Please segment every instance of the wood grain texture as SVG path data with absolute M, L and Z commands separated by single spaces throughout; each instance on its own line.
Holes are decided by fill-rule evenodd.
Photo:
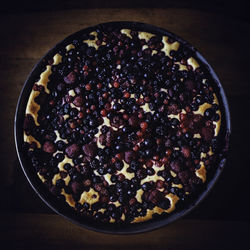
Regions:
M 93 232 L 80 227 L 73 224 L 56 215 L 32 214 L 16 214 L 16 216 L 11 215 L 7 216 L 0 216 L 1 222 L 0 229 L 3 231 L 1 243 L 9 249 L 39 249 L 81 249 L 90 250 L 101 249 L 106 250 L 121 249 L 119 250 L 128 249 L 138 250 L 153 249 L 172 249 L 176 250 L 189 249 L 200 249 L 204 250 L 219 249 L 249 249 L 250 245 L 250 240 L 248 236 L 249 224 L 244 222 L 224 221 L 209 221 L 181 220 L 171 224 L 161 229 L 146 233 L 133 235 L 111 235 Z M 12 220 L 15 222 L 15 228 L 11 227 L 8 222 Z
M 232 148 L 227 166 L 215 188 L 204 202 L 186 218 L 227 219 L 250 220 L 249 204 L 244 203 L 244 199 L 249 189 L 248 180 L 250 172 L 248 160 L 250 135 L 246 132 L 249 128 L 246 117 L 249 113 L 250 99 L 249 65 L 250 51 L 249 47 L 250 41 L 250 27 L 249 22 L 235 19 L 211 13 L 192 10 L 179 9 L 87 9 L 81 10 L 60 11 L 14 14 L 2 14 L 0 18 L 1 37 L 0 42 L 0 91 L 1 95 L 0 102 L 1 117 L 0 128 L 0 155 L 1 169 L 0 182 L 4 192 L 0 208 L 4 211 L 11 210 L 15 212 L 51 212 L 33 192 L 20 169 L 17 159 L 14 144 L 13 132 L 14 116 L 17 100 L 25 80 L 35 63 L 54 45 L 70 34 L 86 27 L 109 21 L 135 21 L 149 23 L 172 31 L 195 46 L 214 68 L 222 83 L 229 100 L 233 122 Z M 33 228 L 40 225 L 32 224 Z

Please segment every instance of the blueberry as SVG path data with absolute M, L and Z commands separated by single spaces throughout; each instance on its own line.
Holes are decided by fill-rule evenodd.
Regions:
M 221 116 L 217 113 L 216 113 L 213 118 L 215 122 L 216 121 L 219 121 L 220 117 Z
M 128 196 L 132 197 L 136 195 L 136 192 L 130 189 L 127 191 Z
M 195 100 L 195 103 L 198 105 L 200 105 L 204 102 L 201 96 L 197 96 Z
M 105 164 L 107 161 L 107 157 L 104 155 L 103 155 L 99 157 L 99 160 L 100 164 Z
M 184 137 L 188 140 L 191 138 L 191 134 L 187 132 L 187 133 L 184 134 Z
M 83 208 L 86 210 L 88 210 L 90 207 L 89 203 L 85 202 L 83 205 Z
M 193 111 L 199 110 L 198 109 L 199 105 L 198 105 L 195 103 L 191 103 L 190 105 Z
M 82 165 L 84 166 L 81 166 L 81 174 L 86 176 L 87 174 L 88 176 L 89 171 L 89 167 L 86 166 L 86 165 Z
M 129 134 L 128 137 L 129 142 L 130 141 L 134 141 L 136 138 L 137 137 L 135 132 L 133 132 Z
M 156 109 L 156 105 L 152 103 L 149 103 L 149 109 L 152 111 Z
M 129 187 L 130 183 L 131 182 L 127 179 L 126 179 L 122 182 L 122 186 L 125 190 L 126 189 Z
M 53 132 L 51 132 L 47 135 L 49 140 L 54 141 L 56 140 L 56 134 Z
M 89 138 L 85 135 L 82 135 L 80 138 L 81 144 L 83 144 L 83 145 L 88 143 L 89 142 Z
M 122 204 L 126 203 L 127 199 L 127 196 L 124 194 L 123 196 L 122 194 L 118 197 L 118 201 Z
M 122 132 L 124 133 L 128 133 L 130 131 L 129 127 L 125 126 L 122 128 Z
M 100 175 L 104 175 L 106 173 L 106 169 L 102 167 L 101 167 L 97 170 Z
M 94 176 L 92 179 L 93 183 L 100 183 L 101 181 L 101 180 L 100 176 Z
M 64 108 L 64 114 L 68 114 L 70 109 L 70 105 L 69 104 L 65 104 L 63 108 Z
M 73 175 L 71 177 L 72 180 L 77 182 L 81 182 L 82 180 L 82 175 L 79 173 L 75 171 Z
M 121 215 L 118 211 L 114 211 L 113 213 L 112 211 L 111 217 L 114 219 L 119 219 Z
M 107 207 L 107 211 L 110 212 L 112 212 L 116 210 L 116 206 L 113 204 L 109 204 Z
M 119 144 L 115 146 L 115 148 L 117 152 L 121 152 L 123 149 L 123 145 L 121 144 Z
M 116 141 L 121 141 L 123 137 L 122 135 L 118 135 L 116 139 L 118 140 Z
M 104 148 L 104 152 L 107 156 L 111 155 L 113 150 L 111 148 L 106 147 Z
M 105 151 L 103 149 L 99 148 L 97 154 L 99 156 L 104 156 L 105 155 Z M 97 160 L 96 158 L 95 160 Z
M 52 160 L 49 161 L 50 166 L 55 167 L 56 167 L 58 163 L 56 159 L 54 157 L 50 159 Z
M 146 209 L 142 209 L 139 214 L 142 218 L 143 217 L 147 214 L 147 210 Z
M 90 119 L 89 122 L 89 126 L 94 127 L 98 126 L 98 124 L 97 120 L 93 119 Z
M 163 126 L 159 126 L 155 128 L 157 129 L 155 131 L 157 135 L 162 136 L 166 133 L 166 128 Z
M 150 184 L 147 182 L 146 182 L 142 185 L 142 189 L 145 191 L 149 190 L 150 188 Z
M 67 171 L 71 170 L 72 168 L 71 164 L 67 163 L 65 164 L 64 164 L 63 168 Z
M 57 153 L 55 156 L 58 161 L 59 162 L 63 161 L 64 157 L 64 154 L 60 153 Z
M 139 179 L 144 179 L 147 175 L 146 170 L 143 168 L 142 168 L 136 171 L 136 177 Z
M 122 184 L 123 183 L 119 182 L 115 185 L 116 189 L 121 189 L 122 188 Z
M 82 160 L 81 158 L 75 158 L 74 157 L 73 162 L 75 165 L 81 164 Z
M 115 169 L 111 167 L 108 167 L 107 169 L 107 173 L 112 174 L 115 172 Z
M 205 113 L 204 111 L 204 115 L 207 119 L 211 119 L 213 117 L 213 113 L 214 113 L 212 109 L 210 108 L 208 109 L 206 109 Z
M 179 124 L 179 120 L 175 118 L 172 118 L 171 121 L 171 125 L 175 127 L 176 126 Z
M 95 211 L 99 210 L 101 207 L 101 206 L 100 202 L 96 202 L 91 205 L 91 209 Z
M 97 220 L 101 220 L 103 218 L 103 214 L 101 212 L 97 212 L 94 216 L 94 219 Z
M 54 174 L 58 174 L 59 172 L 59 171 L 58 167 L 54 167 L 52 171 L 53 173 Z
M 119 161 L 118 161 L 116 162 L 115 163 L 115 167 L 118 171 L 121 170 L 122 170 L 123 166 L 123 162 Z
M 65 148 L 65 142 L 60 140 L 61 141 L 58 141 L 56 142 L 57 148 L 59 151 L 63 151 Z
M 155 173 L 154 169 L 152 168 L 147 168 L 147 175 L 154 175 Z
M 139 188 L 138 184 L 131 183 L 130 185 L 130 189 L 134 190 L 135 191 Z
M 111 112 L 110 111 L 107 115 L 108 120 L 109 119 L 112 119 L 114 116 L 115 115 Z
M 88 47 L 86 51 L 87 56 L 92 57 L 94 56 L 95 52 L 95 51 L 94 47 Z
M 139 167 L 139 163 L 136 161 L 132 160 L 130 164 L 130 168 L 134 171 L 137 171 Z
M 209 146 L 205 144 L 203 144 L 203 146 L 202 144 L 200 148 L 201 152 L 203 152 L 205 153 L 209 151 Z
M 113 108 L 115 111 L 119 111 L 121 108 L 121 104 L 117 103 L 116 102 L 113 106 Z
M 168 87 L 167 88 L 171 87 L 171 83 L 170 79 L 167 79 L 164 84 L 164 87 Z
M 58 96 L 58 92 L 54 91 L 51 93 L 54 98 L 56 98 Z
M 213 105 L 212 103 L 212 107 L 214 110 L 215 111 L 219 110 L 219 106 L 218 105 L 214 103 Z
M 139 108 L 138 104 L 135 104 L 132 106 L 132 110 L 137 111 Z
M 33 166 L 38 166 L 39 164 L 39 162 L 37 158 L 36 157 L 32 157 L 31 160 Z
M 161 173 L 161 176 L 165 179 L 167 180 L 168 178 L 172 179 L 171 178 L 170 176 L 171 176 L 169 172 L 167 170 L 163 170 Z
M 111 177 L 111 181 L 115 183 L 116 181 L 117 183 L 117 176 L 116 175 L 112 175 Z
M 93 159 L 90 163 L 90 167 L 93 169 L 97 169 L 99 165 L 99 161 L 97 159 Z
M 153 144 L 152 139 L 148 138 L 147 137 L 144 141 L 144 145 L 147 147 L 151 147 Z
M 174 142 L 177 140 L 177 137 L 174 135 L 171 136 L 171 141 Z
M 145 152 L 145 156 L 148 157 L 152 156 L 152 150 L 150 149 L 146 149 Z
M 71 108 L 70 115 L 72 117 L 73 117 L 77 116 L 78 112 L 78 110 L 74 108 L 72 110 Z
M 65 181 L 61 179 L 60 179 L 56 181 L 56 186 L 60 188 L 63 188 L 65 185 Z
M 216 138 L 212 139 L 212 143 L 211 141 L 212 145 L 212 150 L 215 151 L 218 149 L 219 145 L 219 143 L 217 139 Z
M 132 184 L 137 185 L 140 183 L 140 180 L 136 179 L 138 178 L 133 177 L 131 180 Z

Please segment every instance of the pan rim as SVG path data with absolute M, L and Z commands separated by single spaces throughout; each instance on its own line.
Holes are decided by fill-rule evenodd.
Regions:
M 121 235 L 122 234 L 132 234 L 148 232 L 162 227 L 185 216 L 198 206 L 210 192 L 221 174 L 226 162 L 226 157 L 228 149 L 229 139 L 231 132 L 231 123 L 229 107 L 225 92 L 218 77 L 212 67 L 196 48 L 180 37 L 165 29 L 148 24 L 136 22 L 124 21 L 110 22 L 100 24 L 85 28 L 70 35 L 58 43 L 43 56 L 35 65 L 29 74 L 24 84 L 18 99 L 15 115 L 14 126 L 15 145 L 19 161 L 22 169 L 28 181 L 34 190 L 43 201 L 48 206 L 56 213 L 62 216 L 73 223 L 93 231 L 105 233 Z M 99 27 L 106 26 L 108 25 L 122 27 L 141 29 L 158 34 L 170 36 L 191 49 L 197 57 L 208 70 L 210 75 L 218 88 L 220 97 L 222 101 L 221 105 L 224 109 L 225 131 L 227 138 L 225 144 L 225 154 L 212 178 L 206 186 L 206 190 L 202 192 L 196 200 L 187 208 L 174 213 L 160 220 L 151 220 L 139 223 L 119 226 L 112 224 L 111 225 L 101 224 L 94 222 L 81 220 L 72 212 L 66 211 L 59 207 L 58 206 L 58 201 L 52 201 L 50 197 L 41 186 L 37 185 L 36 176 L 32 176 L 27 169 L 24 157 L 21 152 L 23 132 L 22 126 L 22 114 L 24 119 L 24 113 L 28 99 L 31 89 L 34 83 L 35 72 L 43 66 L 44 60 L 57 51 L 59 47 L 65 44 L 74 37 L 76 37 L 80 34 L 86 33 Z

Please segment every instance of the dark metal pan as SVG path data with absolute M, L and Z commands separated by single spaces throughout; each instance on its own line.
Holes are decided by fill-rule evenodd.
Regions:
M 106 23 L 84 29 L 71 35 L 60 42 L 45 55 L 34 67 L 28 77 L 24 85 L 18 100 L 15 117 L 14 130 L 16 148 L 19 160 L 24 173 L 31 186 L 43 201 L 54 211 L 72 222 L 91 230 L 105 233 L 120 234 L 131 234 L 140 233 L 156 229 L 164 226 L 186 215 L 202 201 L 213 187 L 220 175 L 226 163 L 226 157 L 229 146 L 229 139 L 231 132 L 231 126 L 229 108 L 225 93 L 221 84 L 213 69 L 206 60 L 193 46 L 174 34 L 164 29 L 147 24 L 134 22 L 129 22 L 114 22 Z M 23 124 L 27 102 L 33 85 L 46 65 L 48 58 L 54 55 L 59 50 L 75 38 L 89 33 L 97 28 L 101 28 L 106 27 L 128 28 L 155 33 L 161 35 L 166 35 L 173 38 L 186 46 L 192 50 L 194 55 L 210 74 L 211 77 L 214 83 L 214 88 L 220 103 L 220 108 L 222 112 L 222 120 L 221 129 L 219 135 L 221 144 L 220 149 L 221 159 L 215 171 L 201 194 L 193 199 L 192 202 L 182 209 L 178 210 L 178 209 L 167 217 L 160 217 L 146 222 L 124 225 L 102 224 L 98 223 L 91 219 L 80 216 L 70 208 L 67 204 L 63 203 L 51 194 L 42 182 L 41 182 L 34 169 L 30 164 L 26 155 L 22 152 L 23 138 Z

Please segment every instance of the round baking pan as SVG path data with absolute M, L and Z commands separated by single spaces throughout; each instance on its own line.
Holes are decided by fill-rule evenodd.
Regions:
M 31 186 L 40 197 L 52 210 L 66 218 L 72 222 L 91 230 L 105 233 L 120 234 L 129 234 L 140 233 L 156 229 L 166 225 L 186 215 L 201 202 L 213 187 L 221 173 L 226 162 L 226 157 L 229 146 L 229 139 L 231 132 L 231 126 L 229 108 L 225 93 L 221 84 L 213 69 L 206 60 L 193 46 L 174 34 L 164 29 L 147 24 L 134 22 L 111 22 L 98 25 L 84 29 L 71 35 L 60 42 L 45 55 L 35 66 L 29 75 L 24 85 L 18 100 L 15 117 L 14 127 L 15 143 L 19 160 L 24 173 Z M 206 70 L 213 81 L 213 88 L 219 100 L 222 117 L 221 128 L 218 136 L 220 141 L 220 149 L 218 153 L 220 156 L 220 161 L 215 171 L 200 194 L 193 199 L 190 203 L 185 205 L 182 209 L 178 209 L 167 216 L 159 216 L 156 218 L 145 222 L 123 225 L 98 223 L 90 218 L 85 217 L 78 214 L 64 202 L 61 201 L 51 194 L 39 178 L 35 170 L 31 165 L 26 155 L 22 152 L 23 138 L 23 124 L 27 102 L 33 85 L 46 65 L 48 58 L 50 58 L 74 39 L 89 33 L 98 28 L 121 28 L 133 29 L 171 37 L 183 44 L 193 51 L 193 55 Z

